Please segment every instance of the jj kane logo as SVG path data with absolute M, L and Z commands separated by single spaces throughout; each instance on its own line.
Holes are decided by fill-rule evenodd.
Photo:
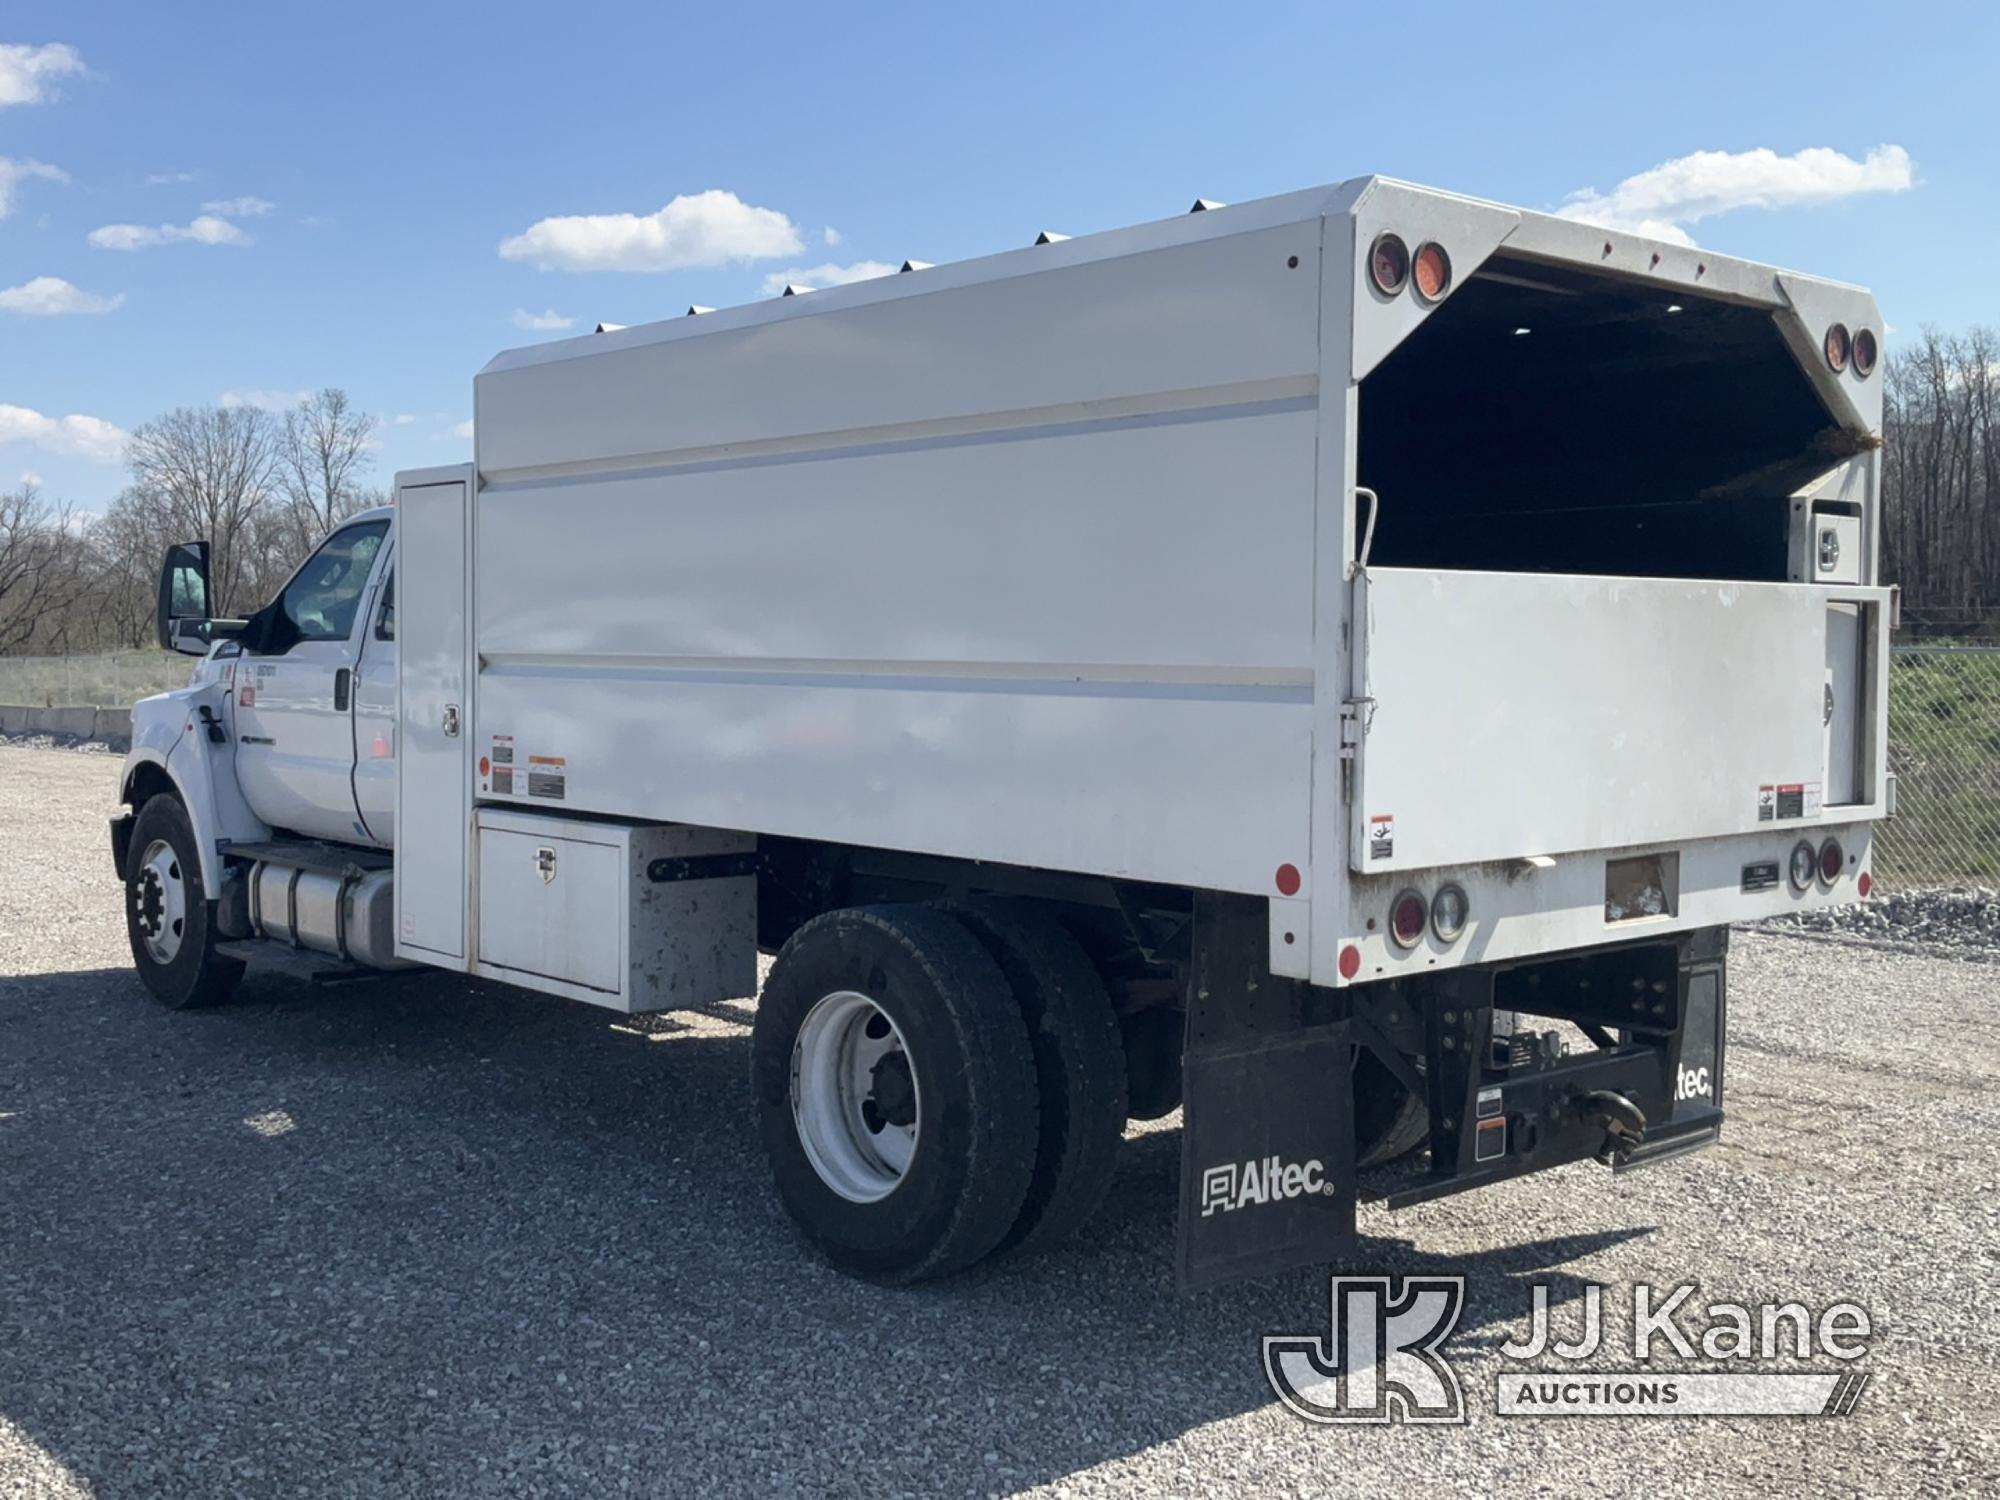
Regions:
M 1287 1164 L 1277 1154 L 1263 1158 L 1205 1168 L 1201 1178 L 1201 1217 L 1230 1212 L 1246 1206 L 1293 1199 L 1303 1195 L 1333 1195 L 1337 1189 L 1326 1179 L 1321 1159 Z
M 1540 1368 L 1503 1367 L 1496 1384 L 1495 1412 L 1502 1416 L 1605 1415 L 1845 1416 L 1854 1410 L 1871 1377 L 1854 1363 L 1866 1355 L 1873 1327 L 1867 1310 L 1851 1302 L 1837 1302 L 1816 1313 L 1797 1302 L 1692 1304 L 1696 1286 L 1684 1283 L 1663 1296 L 1644 1283 L 1632 1287 L 1629 1360 L 1616 1368 L 1576 1368 L 1608 1348 L 1601 1286 L 1586 1287 L 1577 1338 L 1555 1337 L 1547 1286 L 1533 1286 L 1528 1336 L 1499 1345 L 1504 1360 L 1536 1363 Z M 1373 1422 L 1462 1423 L 1468 1419 L 1460 1382 L 1441 1352 L 1465 1305 L 1463 1277 L 1409 1277 L 1398 1287 L 1387 1277 L 1334 1277 L 1327 1334 L 1265 1337 L 1261 1347 L 1266 1378 L 1286 1408 L 1313 1423 Z M 1660 1358 L 1705 1362 L 1712 1368 L 1690 1370 L 1651 1363 Z M 1818 1370 L 1769 1367 L 1775 1362 L 1833 1361 Z

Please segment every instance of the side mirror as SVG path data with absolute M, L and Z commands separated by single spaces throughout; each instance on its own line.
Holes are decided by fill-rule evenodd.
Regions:
M 191 629 L 209 620 L 209 544 L 203 541 L 170 545 L 167 550 L 158 577 L 156 599 L 156 637 L 161 649 L 194 655 L 204 655 L 209 647 L 205 632 Z

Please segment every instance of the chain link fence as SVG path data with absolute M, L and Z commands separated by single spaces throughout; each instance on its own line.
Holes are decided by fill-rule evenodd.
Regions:
M 0 657 L 0 704 L 42 708 L 82 707 L 127 708 L 138 698 L 187 685 L 195 658 L 156 650 L 135 650 L 73 655 Z
M 2000 614 L 1988 621 L 1993 633 L 1983 636 L 1905 639 L 1891 647 L 1888 759 L 1897 779 L 1897 815 L 1876 827 L 1874 864 L 1877 880 L 1892 888 L 1925 888 L 1958 885 L 2000 886 Z
M 1944 619 L 1905 617 L 1905 630 L 1892 649 L 1890 684 L 1890 764 L 1898 779 L 1898 816 L 1876 826 L 1876 879 L 1891 889 L 2000 884 L 2000 613 Z M 143 696 L 185 685 L 194 661 L 171 653 L 144 650 L 68 656 L 0 657 L 0 705 L 123 708 Z

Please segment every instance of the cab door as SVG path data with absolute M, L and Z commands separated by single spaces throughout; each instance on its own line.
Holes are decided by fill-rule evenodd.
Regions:
M 238 781 L 251 805 L 266 823 L 308 836 L 350 842 L 370 837 L 357 812 L 353 784 L 355 752 L 352 710 L 359 637 L 366 624 L 363 604 L 389 529 L 387 516 L 351 524 L 332 533 L 289 580 L 275 606 L 289 645 L 270 654 L 246 653 L 237 664 L 235 718 Z
M 370 841 L 387 847 L 394 844 L 398 671 L 396 631 L 394 539 L 379 569 L 382 579 L 369 598 L 367 626 L 361 633 L 353 693 L 354 793 L 359 817 Z

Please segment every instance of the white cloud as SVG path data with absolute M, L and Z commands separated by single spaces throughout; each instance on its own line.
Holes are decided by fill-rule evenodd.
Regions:
M 53 454 L 82 457 L 97 462 L 120 463 L 129 435 L 112 423 L 93 416 L 77 414 L 54 418 L 24 407 L 0 403 L 0 444 L 19 441 L 29 442 Z
M 14 189 L 25 180 L 36 178 L 65 183 L 69 180 L 68 175 L 59 168 L 35 160 L 0 157 L 0 218 L 5 218 L 11 209 Z
M 198 174 L 191 171 L 169 171 L 149 174 L 144 180 L 147 186 L 159 186 L 182 185 L 194 182 Z
M 71 45 L 54 43 L 38 46 L 19 44 L 0 44 L 0 107 L 47 102 L 60 96 L 52 84 L 55 79 L 85 72 L 80 54 Z
M 473 439 L 475 424 L 471 418 L 451 426 L 443 436 L 469 441 Z
M 258 217 L 271 213 L 277 205 L 269 200 L 254 196 L 245 196 L 204 202 L 201 206 L 204 214 L 219 215 L 229 218 Z
M 40 474 L 32 470 L 22 470 L 19 476 L 18 483 L 24 487 L 41 487 L 44 481 Z
M 1742 152 L 1700 151 L 1669 161 L 1619 182 L 1608 194 L 1582 189 L 1555 212 L 1562 217 L 1687 245 L 1695 243 L 1684 227 L 1714 216 L 1745 208 L 1774 209 L 1821 204 L 1863 194 L 1906 191 L 1914 185 L 1914 164 L 1905 148 L 1888 144 L 1871 149 L 1860 162 L 1829 147 L 1806 148 L 1784 157 L 1766 147 Z
M 390 418 L 390 425 L 399 426 L 405 426 L 413 424 L 417 421 L 416 415 L 409 413 L 399 413 Z
M 102 314 L 111 312 L 124 303 L 123 293 L 109 296 L 87 293 L 62 278 L 41 276 L 15 287 L 0 290 L 0 312 L 32 317 L 42 317 L 72 314 Z
M 571 328 L 577 321 L 575 317 L 562 315 L 552 309 L 538 314 L 517 308 L 510 317 L 514 326 L 524 331 L 541 332 L 565 330 Z
M 849 284 L 895 273 L 898 266 L 870 260 L 864 260 L 845 266 L 829 263 L 807 268 L 794 268 L 766 275 L 763 282 L 763 293 L 768 296 L 780 295 L 788 284 L 804 289 L 818 289 Z
M 207 245 L 248 245 L 253 241 L 237 226 L 224 218 L 203 214 L 184 226 L 167 224 L 155 227 L 130 224 L 107 225 L 91 231 L 87 241 L 96 248 L 123 251 L 131 251 L 174 242 L 191 242 Z
M 310 398 L 313 393 L 309 390 L 288 391 L 249 388 L 226 390 L 217 397 L 217 405 L 224 409 L 247 407 L 273 412 L 283 412 L 291 410 Z
M 523 233 L 504 240 L 498 250 L 502 258 L 532 263 L 542 269 L 660 272 L 710 267 L 797 254 L 804 248 L 798 229 L 783 213 L 747 204 L 730 191 L 712 190 L 677 197 L 653 214 L 641 216 L 628 213 L 544 218 Z
M 829 247 L 836 247 L 843 243 L 843 237 L 840 231 L 830 225 L 823 228 L 822 235 L 825 244 Z

